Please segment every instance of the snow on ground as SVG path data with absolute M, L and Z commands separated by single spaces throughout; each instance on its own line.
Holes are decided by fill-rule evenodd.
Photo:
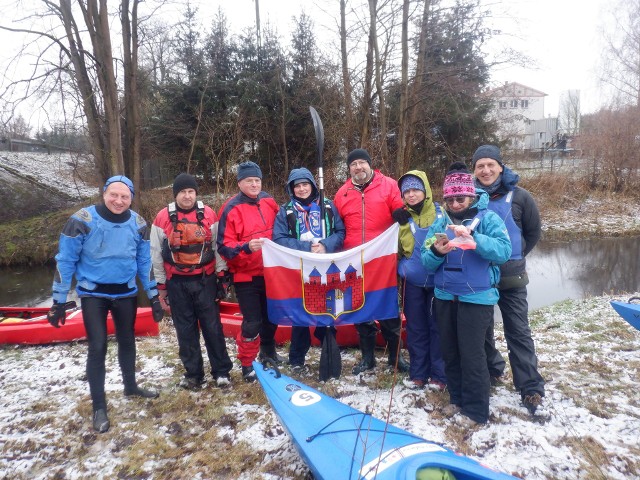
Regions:
M 233 388 L 225 391 L 210 386 L 200 392 L 184 392 L 175 386 L 181 375 L 174 332 L 168 323 L 163 325 L 161 337 L 138 339 L 138 375 L 144 384 L 161 388 L 161 399 L 154 401 L 124 399 L 117 363 L 115 342 L 110 342 L 106 384 L 112 428 L 107 434 L 97 435 L 91 430 L 89 390 L 84 377 L 86 346 L 84 342 L 37 347 L 3 347 L 0 352 L 2 394 L 0 398 L 0 478 L 179 478 L 306 479 L 309 472 L 256 386 L 242 383 L 238 366 L 233 371 Z M 449 399 L 446 393 L 410 390 L 398 379 L 393 388 L 392 376 L 385 373 L 381 356 L 376 376 L 361 378 L 347 374 L 356 358 L 355 350 L 343 350 L 344 377 L 319 385 L 315 380 L 318 351 L 312 348 L 313 373 L 301 379 L 348 404 L 384 419 L 389 412 L 391 423 L 469 455 L 498 470 L 529 479 L 623 479 L 640 478 L 640 334 L 618 316 L 609 305 L 610 296 L 558 303 L 531 313 L 531 321 L 539 355 L 541 372 L 547 381 L 545 404 L 540 414 L 532 418 L 521 404 L 508 378 L 504 385 L 492 388 L 490 423 L 465 431 L 439 412 Z M 194 470 L 193 463 L 199 455 L 212 461 L 220 456 L 220 446 L 232 462 L 239 451 L 245 467 L 240 475 L 223 475 L 208 468 L 206 459 Z M 165 412 L 163 406 L 176 403 L 189 415 L 183 420 Z M 507 349 L 499 324 L 496 338 L 503 354 Z M 131 466 L 134 451 L 145 457 Z M 235 358 L 235 345 L 229 341 L 230 354 Z
M 65 195 L 78 200 L 91 197 L 99 193 L 94 181 L 93 168 L 90 163 L 93 157 L 72 153 L 52 153 L 0 152 L 0 167 L 20 176 L 56 190 Z

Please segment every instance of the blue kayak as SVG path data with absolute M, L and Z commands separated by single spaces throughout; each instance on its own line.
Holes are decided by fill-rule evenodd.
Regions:
M 254 369 L 270 403 L 282 425 L 286 429 L 299 453 L 309 467 L 316 479 L 367 480 L 425 480 L 435 478 L 447 480 L 492 479 L 515 479 L 510 475 L 497 472 L 470 458 L 460 455 L 441 445 L 424 439 L 351 407 L 273 369 L 264 367 L 261 363 L 253 362 Z
M 617 301 L 611 301 L 610 303 L 616 312 L 625 320 L 636 329 L 640 330 L 640 303 L 628 303 Z M 628 300 L 630 301 L 633 300 L 640 300 L 640 297 L 634 297 Z

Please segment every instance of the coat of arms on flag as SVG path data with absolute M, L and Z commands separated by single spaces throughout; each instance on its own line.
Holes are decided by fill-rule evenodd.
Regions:
M 332 254 L 314 254 L 286 248 L 266 240 L 262 251 L 270 321 L 279 324 L 307 326 L 328 326 L 341 323 L 357 323 L 398 317 L 397 280 L 396 272 L 398 227 L 395 223 L 387 231 L 362 246 L 343 252 Z

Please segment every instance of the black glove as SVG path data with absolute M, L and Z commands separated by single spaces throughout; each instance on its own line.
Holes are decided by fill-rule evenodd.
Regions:
M 228 271 L 223 271 L 217 278 L 216 300 L 223 300 L 227 297 L 232 280 L 232 274 Z
M 164 317 L 164 312 L 158 295 L 157 295 L 150 299 L 151 305 L 153 318 L 156 323 L 159 323 Z
M 400 225 L 404 225 L 408 223 L 411 217 L 411 215 L 409 211 L 404 208 L 398 208 L 392 212 L 392 216 L 395 222 L 396 222 Z
M 53 327 L 58 328 L 65 324 L 66 312 L 65 304 L 60 304 L 54 302 L 47 314 L 47 320 Z

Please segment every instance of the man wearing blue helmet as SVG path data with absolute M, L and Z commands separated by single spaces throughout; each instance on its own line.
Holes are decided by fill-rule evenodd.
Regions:
M 57 329 L 65 323 L 65 304 L 74 276 L 76 283 L 76 291 L 81 300 L 82 313 L 88 341 L 87 374 L 93 406 L 93 428 L 101 434 L 109 429 L 105 391 L 105 360 L 107 348 L 107 314 L 111 313 L 115 326 L 118 345 L 118 359 L 124 383 L 124 395 L 146 398 L 158 398 L 158 392 L 141 388 L 137 384 L 135 376 L 135 348 L 134 325 L 137 308 L 137 276 L 151 301 L 154 319 L 158 322 L 164 317 L 151 267 L 149 231 L 145 220 L 129 208 L 135 191 L 131 180 L 121 174 L 108 179 L 103 189 L 103 203 L 81 209 L 70 217 L 63 229 L 59 241 L 59 251 L 55 258 L 57 263 L 53 284 L 53 304 L 47 316 L 49 323 Z

